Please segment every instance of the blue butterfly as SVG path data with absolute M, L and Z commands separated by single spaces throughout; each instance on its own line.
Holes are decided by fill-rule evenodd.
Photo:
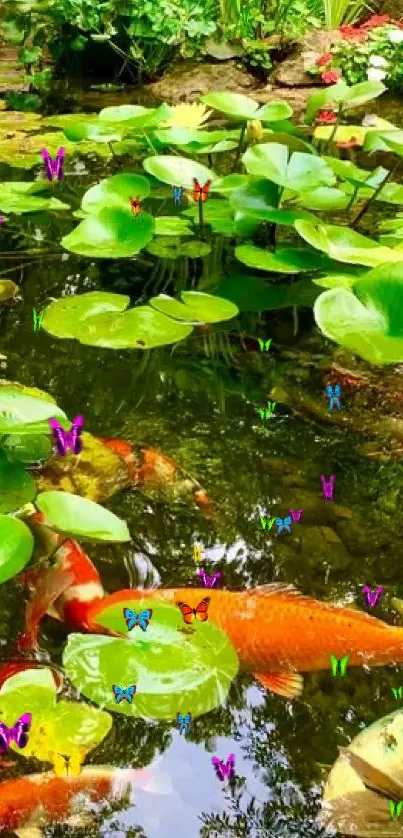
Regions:
M 179 734 L 185 733 L 189 733 L 192 717 L 190 712 L 187 712 L 184 717 L 181 713 L 177 713 L 177 720 L 179 728 Z
M 340 401 L 341 389 L 339 384 L 336 384 L 334 388 L 330 385 L 326 385 L 326 393 L 329 400 L 329 408 L 331 413 L 335 404 L 340 411 L 341 408 Z
M 292 520 L 291 516 L 287 516 L 287 517 L 283 519 L 278 517 L 275 521 L 275 525 L 278 527 L 277 534 L 280 534 L 284 528 L 285 528 L 288 533 L 291 533 L 290 524 L 291 526 Z
M 132 703 L 133 697 L 137 689 L 136 685 L 130 685 L 127 689 L 122 688 L 117 685 L 113 685 L 112 687 L 116 700 L 118 704 L 122 701 L 126 699 L 130 705 Z
M 177 186 L 173 186 L 173 191 L 174 203 L 179 206 L 183 191 L 183 187 L 181 186 L 175 187 Z
M 130 609 L 124 607 L 123 612 L 127 625 L 129 632 L 137 625 L 145 632 L 148 626 L 150 620 L 152 616 L 153 610 L 151 609 L 147 609 L 143 611 L 138 614 Z

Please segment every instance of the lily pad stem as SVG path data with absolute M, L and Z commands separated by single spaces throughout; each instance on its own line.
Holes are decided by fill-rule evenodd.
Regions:
M 246 123 L 244 123 L 241 129 L 240 136 L 233 168 L 233 173 L 237 171 L 242 150 L 244 138 L 246 130 Z
M 353 226 L 355 226 L 361 219 L 368 209 L 372 203 L 377 197 L 391 177 L 395 175 L 397 171 L 401 164 L 401 157 L 399 159 L 393 168 L 388 172 L 383 181 L 379 184 L 377 188 L 370 197 L 356 216 L 353 221 Z
M 338 109 L 337 118 L 335 122 L 326 147 L 326 151 L 329 152 L 330 150 L 338 128 L 343 114 L 343 105 L 341 102 Z

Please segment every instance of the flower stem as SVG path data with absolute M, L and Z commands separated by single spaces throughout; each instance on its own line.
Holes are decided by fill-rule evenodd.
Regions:
M 343 112 L 343 106 L 341 102 L 338 109 L 337 118 L 333 126 L 333 128 L 326 146 L 326 150 L 328 153 L 331 149 L 331 146 L 335 137 L 338 127 L 339 127 Z
M 388 172 L 384 179 L 373 193 L 353 220 L 353 227 L 360 221 L 363 216 L 367 211 L 372 203 L 378 196 L 384 187 L 391 177 L 395 175 L 397 171 L 401 164 L 401 158 L 399 158 L 393 169 Z
M 245 134 L 246 128 L 246 123 L 244 123 L 241 129 L 240 136 L 233 168 L 233 173 L 237 171 L 238 166 L 242 150 L 243 142 Z

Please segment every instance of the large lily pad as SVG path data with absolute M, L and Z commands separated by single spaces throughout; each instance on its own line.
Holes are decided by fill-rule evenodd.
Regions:
M 49 432 L 48 419 L 54 417 L 58 419 L 67 419 L 64 413 L 50 397 L 28 395 L 24 390 L 11 383 L 6 383 L 0 390 L 0 435 L 12 433 L 27 434 Z
M 358 107 L 379 96 L 385 90 L 385 86 L 381 82 L 371 81 L 366 81 L 349 87 L 343 80 L 336 84 L 313 93 L 308 99 L 305 117 L 305 122 L 311 124 L 314 120 L 316 114 L 318 110 L 337 104 L 343 104 L 344 108 Z
M 266 179 L 258 179 L 250 182 L 241 188 L 231 192 L 229 200 L 230 206 L 237 210 L 245 212 L 250 216 L 265 221 L 281 224 L 292 225 L 299 218 L 304 218 L 316 221 L 316 217 L 303 210 L 296 210 L 278 207 L 279 197 L 279 190 L 277 185 L 271 181 Z
M 264 177 L 285 188 L 296 191 L 306 190 L 322 186 L 333 186 L 336 182 L 336 178 L 331 169 L 322 158 L 308 153 L 295 152 L 290 155 L 287 146 L 277 143 L 266 143 L 254 146 L 248 149 L 243 156 L 243 162 L 248 173 L 260 177 Z
M 8 460 L 12 463 L 20 463 L 26 466 L 39 463 L 47 459 L 50 455 L 52 451 L 52 445 L 48 436 L 42 434 L 26 435 L 21 436 L 17 434 L 13 434 L 8 436 L 2 444 L 3 449 L 7 455 Z
M 192 327 L 185 324 L 172 320 L 149 306 L 137 306 L 120 315 L 102 314 L 87 320 L 85 334 L 81 335 L 80 340 L 84 345 L 101 346 L 113 349 L 132 348 L 144 350 L 177 342 L 186 338 L 192 331 Z
M 202 186 L 208 180 L 215 179 L 215 174 L 207 167 L 190 159 L 178 156 L 168 155 L 156 155 L 146 158 L 143 162 L 143 166 L 145 170 L 159 180 L 172 186 L 181 186 L 186 189 L 193 188 L 193 179 L 196 178 Z
M 134 198 L 138 197 L 142 200 L 148 196 L 150 192 L 150 183 L 146 178 L 138 174 L 122 173 L 104 179 L 87 190 L 83 197 L 81 206 L 83 211 L 90 214 L 98 214 L 104 207 L 113 208 L 117 207 L 131 212 L 130 203 L 130 197 Z M 140 221 L 141 213 L 138 220 Z
M 80 122 L 78 121 L 64 127 L 64 133 L 67 139 L 73 142 L 80 142 L 84 140 L 91 140 L 96 142 L 108 144 L 114 141 L 120 141 L 123 135 L 118 131 L 113 129 L 102 123 L 98 120 Z
M 235 254 L 238 260 L 249 267 L 270 272 L 275 272 L 295 274 L 304 271 L 312 271 L 326 268 L 330 266 L 327 259 L 324 263 L 321 258 L 311 250 L 302 248 L 280 248 L 273 252 L 248 244 L 236 247 Z
M 5 213 L 10 213 L 21 214 L 46 210 L 56 210 L 69 209 L 69 205 L 53 197 L 49 182 L 44 183 L 8 182 L 0 182 L 0 210 Z
M 231 683 L 238 670 L 238 658 L 235 650 L 226 635 L 210 621 L 198 624 L 192 633 L 183 633 L 183 620 L 178 608 L 171 605 L 157 603 L 145 597 L 141 600 L 136 600 L 134 606 L 137 612 L 152 607 L 153 613 L 146 632 L 132 631 L 126 640 L 113 639 L 96 635 L 71 634 L 63 653 L 63 663 L 67 675 L 80 692 L 97 704 L 114 712 L 129 716 L 171 720 L 181 708 L 197 716 L 211 711 L 225 701 Z M 126 627 L 122 604 L 108 604 L 106 599 L 105 607 L 97 617 L 97 623 L 123 632 Z M 117 705 L 112 689 L 113 683 L 125 688 L 134 683 L 138 688 L 131 705 L 125 700 Z M 128 597 L 127 607 L 134 607 Z
M 80 338 L 83 334 L 84 322 L 89 318 L 106 312 L 117 313 L 124 311 L 130 302 L 130 297 L 123 295 L 100 291 L 94 291 L 78 295 L 64 297 L 54 301 L 46 308 L 42 323 L 42 327 L 53 336 L 61 338 Z
M 276 122 L 287 118 L 292 115 L 293 111 L 291 107 L 285 102 L 281 101 L 272 101 L 261 107 L 255 100 L 242 94 L 223 91 L 206 93 L 205 95 L 201 96 L 201 101 L 208 106 L 225 114 L 232 119 L 245 121 L 255 119 L 264 122 Z
M 213 323 L 228 320 L 234 317 L 238 314 L 238 310 L 236 306 L 227 300 L 207 294 L 199 292 L 190 291 L 181 293 L 182 303 L 165 294 L 161 294 L 156 297 L 150 299 L 149 304 L 159 311 L 177 320 L 196 323 Z
M 126 105 L 107 107 L 100 111 L 99 118 L 103 123 L 115 123 L 119 125 L 123 123 L 123 128 L 133 133 L 144 131 L 146 129 L 151 128 L 168 119 L 172 113 L 172 108 L 165 103 L 158 107 L 151 109 L 136 105 Z
M 26 565 L 31 557 L 34 546 L 34 539 L 31 532 L 24 522 L 0 513 L 0 584 L 11 578 L 21 571 Z
M 151 239 L 154 233 L 154 218 L 143 210 L 135 218 L 131 212 L 129 206 L 127 211 L 116 207 L 103 209 L 96 215 L 92 215 L 86 218 L 70 233 L 62 238 L 61 243 L 65 249 L 75 253 L 93 258 L 121 258 L 133 256 L 141 250 Z
M 23 466 L 17 463 L 10 463 L 4 451 L 0 450 L 0 512 L 11 512 L 17 510 L 34 499 L 36 494 L 36 485 L 32 476 L 27 472 Z
M 93 541 L 106 542 L 126 542 L 132 540 L 126 524 L 113 513 L 90 500 L 65 492 L 49 491 L 40 493 L 36 499 L 36 504 L 39 510 L 45 514 L 48 523 L 52 528 L 75 538 L 87 538 Z
M 325 335 L 373 364 L 394 364 L 403 362 L 403 263 L 382 266 L 367 273 L 365 277 L 357 278 L 350 289 L 340 287 L 324 292 L 316 301 L 314 311 L 316 321 Z
M 232 301 L 240 311 L 251 312 L 259 312 L 295 306 L 311 307 L 320 293 L 311 280 L 305 279 L 288 284 L 282 283 L 269 283 L 255 277 L 242 274 L 234 274 L 214 284 L 213 289 L 218 295 Z
M 370 266 L 375 266 L 388 262 L 395 262 L 403 259 L 403 253 L 399 254 L 396 250 L 383 246 L 345 226 L 314 224 L 309 221 L 303 220 L 295 222 L 295 227 L 302 238 L 312 246 L 326 253 L 333 259 L 346 263 Z

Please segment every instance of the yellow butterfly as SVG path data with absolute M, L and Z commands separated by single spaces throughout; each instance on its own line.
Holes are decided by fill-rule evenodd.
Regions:
M 79 776 L 81 772 L 84 755 L 80 752 L 76 752 L 70 756 L 70 757 L 55 753 L 50 754 L 50 761 L 52 762 L 55 774 L 59 778 L 67 776 Z

